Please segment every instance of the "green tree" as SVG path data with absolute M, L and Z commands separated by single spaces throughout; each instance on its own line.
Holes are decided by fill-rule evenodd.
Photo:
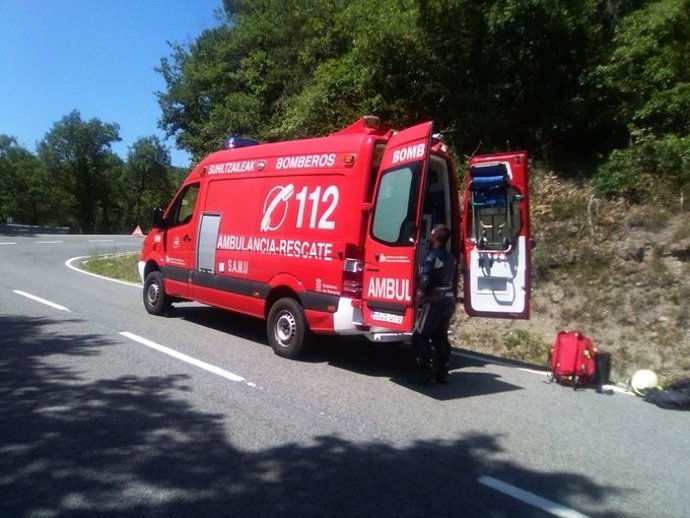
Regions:
M 602 3 L 596 0 L 570 0 L 556 3 L 545 0 L 381 0 L 375 3 L 364 0 L 260 0 L 226 0 L 226 24 L 205 33 L 189 47 L 174 46 L 172 57 L 163 59 L 160 69 L 168 88 L 159 94 L 163 128 L 197 158 L 220 145 L 222 138 L 234 132 L 271 140 L 325 134 L 367 113 L 378 114 L 387 122 L 400 126 L 430 118 L 438 121 L 452 144 L 459 152 L 525 147 L 547 158 L 566 153 L 576 157 L 603 142 L 602 136 L 610 127 L 605 111 L 585 83 L 589 72 L 608 51 L 607 42 L 617 18 L 634 4 L 634 0 Z
M 51 211 L 49 207 L 51 199 L 45 172 L 39 159 L 32 153 L 18 145 L 15 138 L 5 135 L 0 135 L 0 222 L 11 221 L 24 224 L 39 224 L 51 222 Z
M 128 209 L 126 220 L 126 226 L 133 228 L 137 225 L 148 226 L 151 218 L 150 214 L 153 207 L 165 205 L 169 200 L 175 187 L 172 182 L 172 170 L 170 153 L 167 147 L 163 145 L 159 138 L 155 136 L 139 138 L 129 149 L 125 173 L 126 196 Z
M 157 93 L 162 111 L 161 126 L 169 136 L 175 136 L 178 146 L 189 151 L 197 158 L 221 146 L 224 138 L 232 134 L 245 134 L 264 139 L 276 137 L 273 128 L 281 123 L 286 103 L 312 81 L 312 75 L 320 62 L 339 52 L 339 42 L 333 39 L 334 16 L 348 3 L 343 0 L 265 0 L 257 1 L 239 0 L 225 2 L 227 19 L 221 26 L 205 32 L 190 46 L 173 45 L 172 56 L 162 59 L 159 69 L 166 83 L 167 91 Z
M 690 107 L 689 69 L 684 63 L 690 41 L 687 0 L 569 0 L 558 2 L 544 0 L 381 0 L 375 3 L 364 0 L 225 0 L 225 22 L 186 47 L 176 45 L 171 56 L 162 60 L 160 70 L 168 88 L 159 94 L 162 127 L 197 158 L 220 146 L 223 138 L 235 132 L 269 140 L 328 134 L 364 114 L 375 114 L 399 128 L 429 118 L 436 120 L 457 154 L 523 148 L 550 164 L 576 163 L 575 171 L 643 136 L 647 151 L 656 145 L 666 164 L 683 164 Z M 610 176 L 605 191 L 615 188 L 615 168 L 636 161 L 618 153 L 609 168 L 599 173 Z M 654 143 L 672 136 L 677 140 Z M 674 149 L 681 153 L 670 161 Z
M 284 103 L 285 109 L 274 119 L 273 130 L 275 136 L 281 138 L 322 134 L 338 129 L 365 114 L 377 114 L 386 122 L 395 125 L 403 125 L 432 116 L 427 109 L 434 96 L 429 95 L 433 82 L 429 70 L 427 52 L 417 26 L 418 10 L 416 2 L 405 0 L 384 0 L 374 3 L 363 0 L 354 0 L 334 15 L 334 23 L 330 28 L 334 52 L 317 63 L 309 80 L 300 91 L 292 93 Z
M 607 53 L 611 30 L 617 16 L 628 8 L 626 1 L 617 6 L 595 0 L 571 0 L 560 2 L 545 0 L 496 0 L 477 2 L 466 0 L 426 0 L 420 2 L 420 25 L 428 52 L 432 82 L 437 108 L 432 113 L 450 129 L 449 136 L 455 147 L 464 152 L 494 150 L 519 147 L 529 149 L 535 157 L 548 161 L 565 158 L 577 160 L 603 147 L 609 140 L 604 136 L 615 134 L 605 111 L 606 103 L 598 98 L 587 83 L 589 73 Z
M 96 217 L 94 229 L 103 233 L 113 233 L 128 229 L 124 225 L 124 219 L 128 213 L 124 194 L 125 190 L 123 179 L 125 165 L 122 159 L 113 152 L 106 152 L 101 165 L 101 180 L 97 183 L 96 194 L 97 198 Z
M 44 161 L 49 173 L 63 193 L 64 200 L 74 216 L 76 224 L 81 232 L 88 233 L 97 230 L 112 231 L 113 225 L 110 208 L 117 193 L 114 185 L 122 162 L 111 150 L 111 144 L 120 140 L 118 124 L 106 124 L 95 118 L 84 122 L 79 112 L 75 110 L 55 124 L 38 147 L 39 157 Z
M 608 62 L 600 66 L 596 72 L 600 87 L 608 89 L 619 101 L 619 120 L 634 134 L 639 132 L 652 133 L 658 136 L 669 133 L 690 135 L 690 69 L 686 59 L 690 52 L 690 0 L 657 0 L 646 5 L 625 18 L 618 28 L 613 39 L 614 49 Z
M 611 196 L 624 196 L 640 201 L 657 196 L 665 189 L 669 194 L 690 186 L 690 67 L 686 64 L 690 50 L 690 0 L 657 0 L 646 4 L 623 19 L 616 31 L 613 39 L 614 49 L 609 59 L 592 74 L 595 85 L 616 101 L 618 123 L 627 128 L 629 145 L 613 151 L 594 179 L 594 183 L 600 193 Z

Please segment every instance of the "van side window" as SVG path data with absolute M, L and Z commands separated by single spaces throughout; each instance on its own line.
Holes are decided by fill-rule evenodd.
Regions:
M 416 218 L 420 163 L 410 164 L 384 172 L 380 182 L 378 194 L 375 203 L 372 232 L 374 238 L 385 243 L 404 246 L 413 243 L 416 236 Z
M 169 216 L 169 226 L 173 227 L 189 223 L 193 216 L 195 206 L 199 191 L 199 183 L 187 185 L 179 195 L 175 201 Z

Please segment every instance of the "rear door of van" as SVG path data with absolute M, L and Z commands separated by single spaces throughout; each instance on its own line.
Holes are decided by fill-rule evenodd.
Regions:
M 375 191 L 370 222 L 365 244 L 363 280 L 363 321 L 369 325 L 407 333 L 413 331 L 416 315 L 416 261 L 420 240 L 421 216 L 421 199 L 429 158 L 432 130 L 432 123 L 428 122 L 410 128 L 393 135 L 389 141 L 383 154 Z
M 528 319 L 530 314 L 530 266 L 531 244 L 529 210 L 528 159 L 526 152 L 517 152 L 473 157 L 465 181 L 463 220 L 463 249 L 464 304 L 467 315 L 497 318 Z

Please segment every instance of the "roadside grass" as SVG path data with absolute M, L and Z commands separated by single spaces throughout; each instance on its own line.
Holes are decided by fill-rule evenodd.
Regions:
M 107 255 L 95 255 L 84 261 L 81 266 L 86 271 L 96 274 L 129 282 L 137 283 L 141 282 L 138 274 L 137 265 L 139 258 L 138 252 L 129 254 Z

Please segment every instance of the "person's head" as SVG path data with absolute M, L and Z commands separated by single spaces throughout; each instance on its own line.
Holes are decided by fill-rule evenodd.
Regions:
M 448 227 L 444 224 L 437 224 L 432 228 L 431 233 L 431 241 L 441 247 L 445 247 L 449 239 L 450 235 L 450 231 Z

